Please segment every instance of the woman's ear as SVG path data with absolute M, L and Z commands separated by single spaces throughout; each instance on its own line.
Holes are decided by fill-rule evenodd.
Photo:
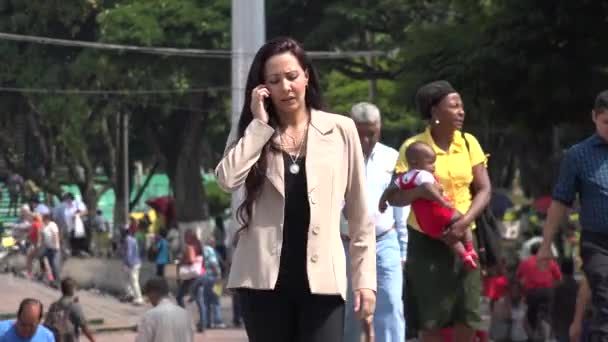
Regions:
M 438 119 L 437 106 L 431 106 L 430 111 L 430 119 L 432 122 Z

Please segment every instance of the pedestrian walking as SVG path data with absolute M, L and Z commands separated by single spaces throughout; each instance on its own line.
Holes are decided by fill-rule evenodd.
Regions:
M 37 260 L 41 257 L 42 251 L 41 231 L 43 226 L 42 217 L 37 213 L 33 213 L 29 212 L 31 213 L 31 224 L 29 228 L 28 237 L 28 246 L 26 260 L 26 264 L 27 274 L 30 279 L 34 277 L 33 270 L 33 266 L 34 260 Z M 44 267 L 41 267 L 40 271 L 44 271 Z M 48 280 L 51 281 L 50 277 Z
M 364 159 L 355 125 L 350 118 L 322 111 L 320 88 L 316 72 L 299 43 L 289 38 L 276 38 L 265 44 L 256 54 L 249 72 L 244 101 L 235 141 L 229 141 L 224 156 L 216 168 L 217 181 L 224 190 L 231 191 L 244 187 L 245 197 L 237 215 L 241 227 L 228 281 L 228 288 L 238 289 L 247 333 L 251 342 L 270 341 L 340 341 L 343 337 L 344 312 L 347 287 L 345 254 L 340 236 L 339 219 L 344 206 L 349 225 L 350 252 L 355 308 L 359 319 L 371 319 L 375 305 L 376 275 L 375 230 L 368 214 Z
M 197 278 L 204 273 L 203 259 L 201 242 L 191 229 L 185 231 L 184 237 L 185 245 L 181 259 L 178 268 L 179 279 L 181 283 L 178 290 L 177 297 L 177 302 L 180 306 L 185 307 L 184 297 L 192 292 L 191 291 L 192 286 Z M 199 301 L 198 304 L 204 306 L 204 300 L 202 296 L 195 299 Z M 200 325 L 198 329 L 202 329 Z
M 43 226 L 41 234 L 42 238 L 42 257 L 45 258 L 49 266 L 46 271 L 48 279 L 54 282 L 59 281 L 60 273 L 60 262 L 61 238 L 59 229 L 55 222 L 52 221 L 50 213 L 43 216 Z
M 122 234 L 124 234 L 123 239 L 123 263 L 128 279 L 127 293 L 132 296 L 132 303 L 136 305 L 143 305 L 144 303 L 140 287 L 139 278 L 141 266 L 141 259 L 139 253 L 137 242 L 133 234 L 130 230 L 123 230 Z
M 468 270 L 463 267 L 459 259 L 445 244 L 453 245 L 455 241 L 462 240 L 467 229 L 474 229 L 475 220 L 489 203 L 491 191 L 491 186 L 486 166 L 486 156 L 476 138 L 472 135 L 462 131 L 465 115 L 463 104 L 460 94 L 446 81 L 435 81 L 421 87 L 416 94 L 416 102 L 418 110 L 428 121 L 428 126 L 423 132 L 406 140 L 399 150 L 400 155 L 395 171 L 399 175 L 408 171 L 405 151 L 413 142 L 423 142 L 432 147 L 436 155 L 435 174 L 448 197 L 454 202 L 454 208 L 462 213 L 462 217 L 451 224 L 440 241 L 421 233 L 415 213 L 411 212 L 408 221 L 408 251 L 406 273 L 406 281 L 408 288 L 406 295 L 407 328 L 418 331 L 422 342 L 441 341 L 441 329 L 455 323 L 453 331 L 455 341 L 468 341 L 472 339 L 476 330 L 481 327 L 480 303 L 481 279 L 479 269 Z M 399 191 L 393 199 L 389 199 L 390 204 L 396 206 L 409 204 L 422 196 L 424 189 L 417 187 L 412 189 Z
M 206 328 L 225 328 L 220 302 L 220 294 L 216 292 L 217 285 L 222 285 L 218 282 L 221 282 L 222 272 L 218 256 L 214 248 L 215 242 L 213 238 L 209 238 L 203 247 L 204 273 L 191 285 L 192 297 L 197 298 L 203 298 L 203 301 L 197 300 L 199 311 L 199 330 Z
M 580 248 L 584 272 L 592 294 L 593 315 L 590 328 L 591 341 L 608 341 L 608 271 L 608 190 L 608 131 L 608 89 L 597 95 L 591 114 L 592 120 L 595 126 L 595 133 L 586 139 L 568 149 L 561 163 L 558 179 L 554 187 L 551 203 L 544 226 L 543 241 L 537 257 L 539 268 L 544 269 L 549 267 L 550 261 L 553 257 L 551 246 L 560 224 L 577 197 L 581 207 L 580 212 L 580 224 L 582 228 Z
M 551 260 L 548 268 L 540 270 L 537 266 L 537 255 L 539 248 L 538 243 L 531 247 L 531 256 L 521 261 L 518 267 L 516 274 L 517 279 L 523 286 L 524 293 L 528 310 L 527 318 L 530 327 L 533 333 L 530 337 L 534 339 L 539 339 L 548 338 L 545 333 L 545 326 L 549 324 L 550 316 L 550 307 L 552 295 L 555 285 L 561 280 L 562 276 L 559 266 L 554 260 Z
M 76 284 L 74 280 L 68 277 L 61 281 L 61 298 L 50 306 L 44 322 L 45 326 L 49 328 L 54 334 L 56 342 L 75 342 L 80 341 L 79 337 L 82 332 L 90 342 L 95 342 L 95 338 L 88 326 L 87 320 L 78 299 L 75 295 L 76 289 Z
M 165 229 L 161 229 L 158 239 L 154 244 L 155 254 L 154 261 L 156 265 L 156 275 L 159 277 L 165 277 L 165 269 L 166 265 L 170 262 L 170 258 L 169 245 L 167 238 L 167 232 Z
M 144 293 L 154 307 L 145 313 L 142 318 L 137 327 L 137 334 L 135 342 L 166 342 L 170 341 L 183 342 L 192 342 L 194 339 L 194 331 L 191 318 L 188 312 L 184 309 L 172 302 L 169 296 L 169 288 L 167 282 L 164 278 L 152 278 L 144 285 Z
M 41 324 L 44 313 L 44 309 L 43 305 L 39 300 L 31 298 L 26 298 L 20 302 L 16 320 L 10 320 L 0 321 L 0 341 L 3 342 L 55 342 L 55 338 L 50 330 Z
M 354 105 L 349 113 L 355 123 L 360 139 L 365 162 L 366 182 L 368 197 L 368 209 L 370 217 L 375 226 L 377 283 L 377 293 L 376 308 L 373 318 L 374 334 L 377 342 L 405 341 L 405 319 L 402 299 L 403 283 L 403 267 L 405 263 L 407 250 L 407 234 L 406 221 L 409 214 L 409 207 L 389 207 L 381 214 L 377 204 L 386 188 L 391 184 L 393 170 L 398 158 L 399 152 L 379 142 L 381 134 L 381 116 L 380 111 L 374 104 L 363 102 Z M 354 312 L 354 303 L 352 297 L 352 289 L 349 288 L 345 320 L 345 342 L 360 342 L 364 326 L 356 318 Z M 348 251 L 350 240 L 347 229 L 341 232 L 345 250 Z M 349 258 L 347 253 L 347 272 Z

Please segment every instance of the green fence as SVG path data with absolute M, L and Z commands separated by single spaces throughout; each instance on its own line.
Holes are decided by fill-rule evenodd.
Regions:
M 154 174 L 151 178 L 149 183 L 139 200 L 132 209 L 134 212 L 146 210 L 146 201 L 151 198 L 170 195 L 171 189 L 169 179 L 166 174 Z M 112 223 L 116 196 L 112 188 L 101 196 L 98 202 L 98 209 L 102 210 L 104 217 Z M 9 216 L 9 193 L 5 186 L 2 186 L 0 192 L 1 197 L 0 204 L 0 221 L 5 222 L 14 222 L 18 217 L 11 212 Z M 205 186 L 209 186 L 211 183 L 215 183 L 215 176 L 211 173 L 201 173 Z M 61 188 L 66 192 L 73 192 L 77 197 L 81 198 L 79 188 L 75 185 L 65 185 Z M 136 184 L 131 191 L 130 198 L 133 199 L 141 188 L 141 184 Z M 147 175 L 143 175 L 141 183 L 146 179 Z

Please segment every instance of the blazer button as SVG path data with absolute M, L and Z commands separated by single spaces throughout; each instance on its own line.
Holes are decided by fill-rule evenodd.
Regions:
M 315 263 L 318 261 L 318 254 L 317 256 L 316 254 L 312 256 L 311 259 L 312 262 Z
M 314 235 L 318 235 L 319 231 L 319 227 L 318 226 L 314 226 L 312 232 Z

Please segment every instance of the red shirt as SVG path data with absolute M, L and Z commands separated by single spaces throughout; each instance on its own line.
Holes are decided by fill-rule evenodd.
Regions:
M 508 280 L 506 276 L 495 276 L 491 277 L 484 278 L 484 296 L 494 301 L 502 298 L 505 294 L 508 287 Z
M 453 328 L 451 327 L 447 327 L 442 329 L 441 328 L 440 332 L 443 342 L 452 342 L 454 341 L 453 334 Z M 475 332 L 475 336 L 473 340 L 475 342 L 485 342 L 489 341 L 489 337 L 487 331 L 477 330 Z
M 551 261 L 548 269 L 543 271 L 539 270 L 537 266 L 537 257 L 534 255 L 520 263 L 516 275 L 518 280 L 522 283 L 525 290 L 536 289 L 553 288 L 556 283 L 560 280 L 562 276 L 558 264 L 553 260 Z
M 438 202 L 433 200 L 429 200 L 424 198 L 420 198 L 411 203 L 411 207 L 415 214 L 418 223 L 422 231 L 431 237 L 437 239 L 441 237 L 446 228 L 452 221 L 455 211 L 454 209 L 450 209 L 443 206 Z M 412 189 L 416 187 L 415 181 L 418 174 L 416 172 L 408 182 L 404 182 L 403 176 L 399 177 L 396 182 L 400 189 L 405 190 Z M 444 197 L 446 201 L 450 201 L 448 197 Z M 434 178 L 438 182 L 437 177 Z
M 29 233 L 29 238 L 31 243 L 35 245 L 39 244 L 38 243 L 39 233 L 43 226 L 42 222 L 35 220 L 32 223 Z

